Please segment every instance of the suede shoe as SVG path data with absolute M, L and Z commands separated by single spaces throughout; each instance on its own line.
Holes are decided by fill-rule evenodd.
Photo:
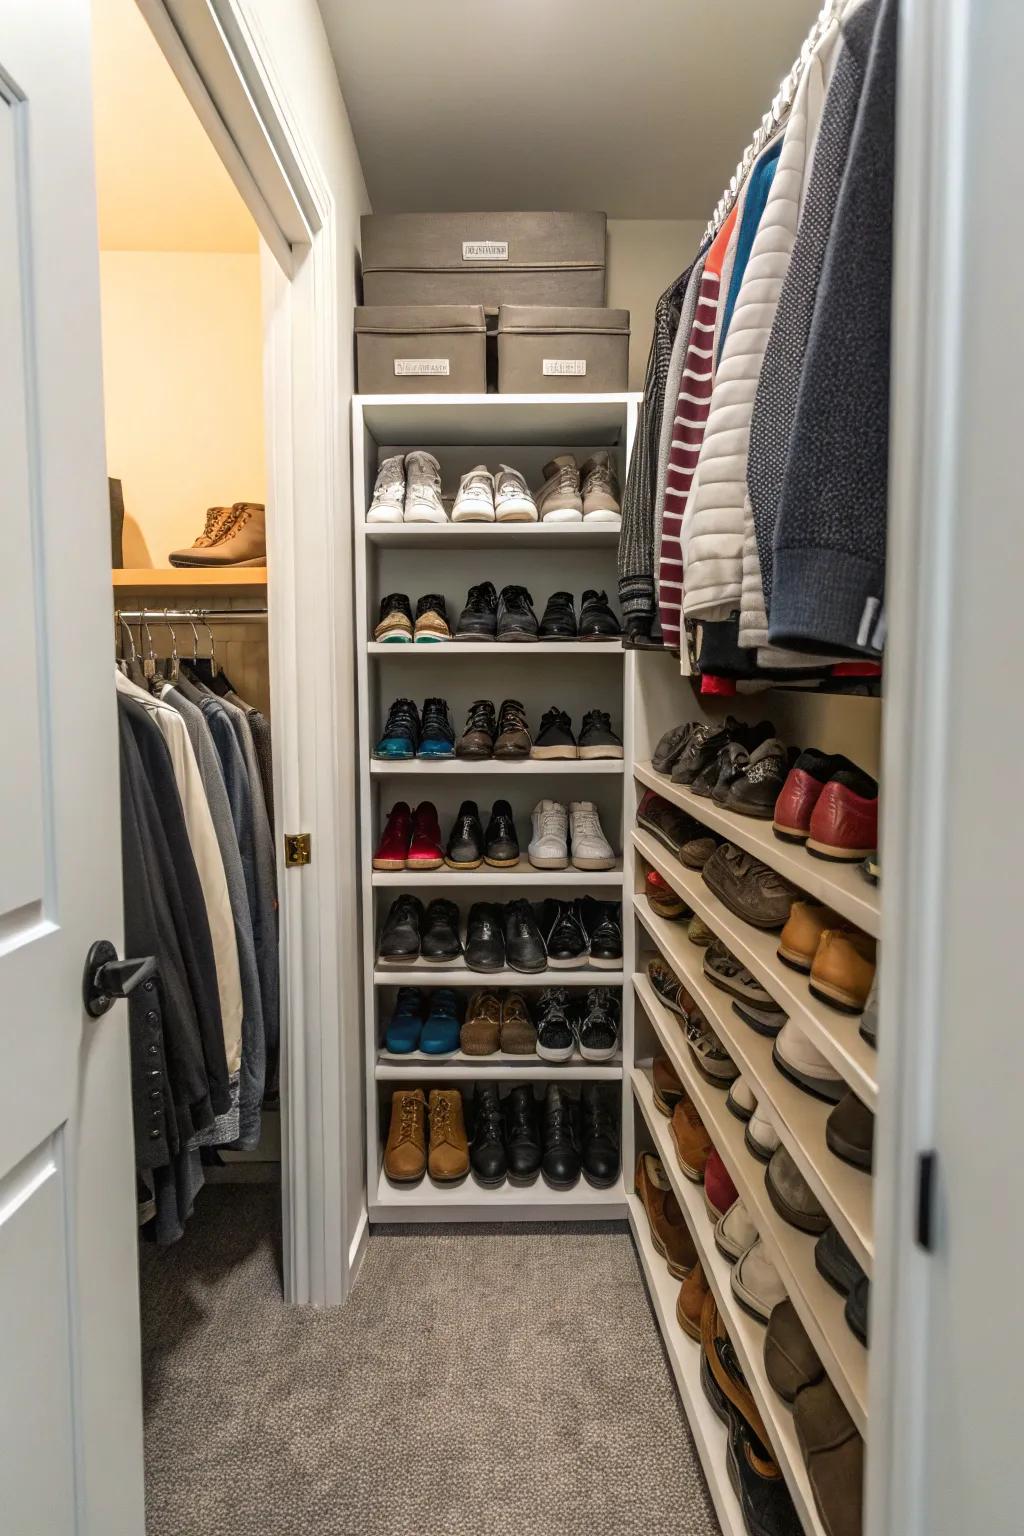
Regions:
M 652 1065 L 652 1080 L 654 1103 L 660 1113 L 670 1118 L 677 1104 L 684 1095 L 683 1086 L 671 1061 L 666 1056 L 655 1056 Z
M 567 591 L 559 591 L 552 594 L 545 607 L 539 630 L 539 639 L 553 641 L 575 641 L 579 634 L 572 593 Z
M 484 837 L 484 860 L 488 866 L 498 868 L 516 868 L 520 861 L 520 850 L 511 806 L 507 800 L 500 799 L 494 802 Z
M 670 1274 L 681 1280 L 687 1277 L 697 1262 L 697 1252 L 691 1235 L 660 1159 L 653 1154 L 643 1153 L 638 1160 L 634 1180 L 634 1189 L 642 1204 L 648 1221 L 653 1246 L 666 1261 Z
M 618 1180 L 620 1168 L 619 1131 L 619 1119 L 616 1089 L 591 1081 L 584 1081 L 581 1087 L 579 1140 L 582 1174 L 587 1183 L 596 1188 L 609 1188 Z
M 764 1346 L 764 1360 L 768 1379 L 774 1390 L 788 1403 L 792 1404 L 801 1389 L 821 1380 L 824 1375 L 824 1368 L 791 1301 L 787 1298 L 774 1307 L 768 1322 Z
M 668 775 L 696 727 L 696 722 L 688 721 L 672 727 L 661 736 L 653 752 L 651 765 L 653 770 L 658 773 Z
M 566 902 L 550 899 L 544 902 L 541 912 L 541 929 L 545 936 L 548 964 L 551 968 L 574 969 L 587 965 L 589 956 L 589 940 L 575 902 Z
M 868 1171 L 872 1171 L 873 1155 L 874 1115 L 861 1102 L 852 1091 L 847 1091 L 831 1112 L 826 1123 L 826 1144 L 835 1155 L 852 1166 Z
M 462 955 L 462 946 L 459 934 L 459 912 L 454 902 L 440 898 L 436 898 L 428 904 L 423 920 L 420 952 L 423 959 L 435 964 L 451 964 Z
M 431 1178 L 438 1182 L 453 1184 L 465 1178 L 469 1171 L 469 1153 L 461 1093 L 457 1090 L 432 1089 L 428 1101 L 429 1130 L 428 1171 Z
M 459 615 L 454 636 L 456 641 L 492 641 L 496 639 L 497 625 L 497 594 L 493 583 L 487 581 L 473 586 L 468 590 L 466 604 Z
M 605 711 L 596 709 L 586 712 L 583 716 L 578 744 L 578 755 L 581 760 L 600 760 L 621 759 L 624 754 L 623 744 L 620 737 L 612 730 L 610 714 Z
M 421 724 L 419 713 L 414 703 L 407 699 L 398 699 L 390 707 L 384 729 L 373 750 L 373 758 L 380 760 L 408 760 L 416 756 L 420 740 Z
M 450 869 L 471 870 L 479 868 L 483 862 L 484 846 L 484 836 L 476 801 L 464 800 L 461 804 L 450 833 L 444 861 Z
M 455 759 L 455 734 L 447 702 L 440 698 L 429 698 L 424 701 L 422 716 L 422 726 L 416 754 L 417 758 L 429 760 Z
M 506 1181 L 507 1160 L 503 1136 L 503 1120 L 497 1083 L 481 1082 L 475 1086 L 472 1105 L 473 1136 L 470 1145 L 470 1164 L 476 1181 L 485 1188 L 498 1188 Z
M 396 1090 L 392 1096 L 389 1126 L 383 1161 L 384 1174 L 389 1180 L 396 1183 L 413 1183 L 421 1179 L 426 1171 L 427 1163 L 426 1131 L 427 1105 L 422 1088 L 410 1090 Z
M 704 1179 L 707 1163 L 713 1149 L 712 1142 L 695 1106 L 684 1092 L 673 1109 L 670 1129 L 672 1134 L 678 1164 L 682 1172 L 694 1182 L 700 1183 Z
M 587 522 L 619 525 L 621 521 L 621 500 L 616 466 L 612 456 L 607 449 L 597 449 L 580 468 L 583 519 Z
M 493 750 L 494 757 L 503 760 L 519 760 L 531 757 L 532 740 L 523 706 L 518 701 L 507 699 L 501 703 L 497 723 L 497 734 Z
M 531 1018 L 525 997 L 521 992 L 513 990 L 506 993 L 501 1004 L 501 1024 L 500 1047 L 504 1055 L 527 1056 L 537 1054 L 537 1030 Z
M 372 868 L 379 871 L 400 871 L 406 868 L 412 833 L 412 814 L 408 802 L 400 801 L 395 803 L 388 815 L 385 827 L 373 856 Z
M 532 598 L 526 587 L 515 585 L 503 587 L 498 597 L 497 614 L 497 638 L 499 642 L 536 642 L 538 638 L 538 621 L 532 606 Z
M 647 867 L 644 878 L 644 891 L 652 911 L 657 915 L 668 920 L 676 920 L 689 921 L 693 914 L 685 903 L 657 870 Z
M 786 1221 L 800 1230 L 813 1234 L 820 1234 L 829 1227 L 828 1217 L 785 1146 L 780 1144 L 772 1156 L 765 1173 L 765 1185 L 773 1206 Z
M 504 908 L 503 919 L 506 959 L 509 968 L 524 973 L 533 973 L 546 970 L 547 962 L 545 946 L 530 904 L 522 899 L 508 902 Z
M 461 1009 L 459 994 L 453 989 L 446 988 L 433 991 L 430 997 L 429 1009 L 421 1031 L 420 1050 L 426 1054 L 435 1056 L 450 1055 L 459 1050 Z
M 434 870 L 442 867 L 445 861 L 441 843 L 441 833 L 436 808 L 432 802 L 420 802 L 413 814 L 411 839 L 405 867 L 410 870 Z
M 380 602 L 378 622 L 373 633 L 374 642 L 388 644 L 407 644 L 413 641 L 413 616 L 408 596 L 403 593 L 395 593 L 384 596 Z
M 581 1168 L 581 1159 L 575 1131 L 571 1100 L 566 1091 L 559 1084 L 549 1083 L 545 1091 L 542 1124 L 542 1154 L 541 1171 L 546 1183 L 552 1188 L 560 1191 L 571 1189 L 578 1181 Z
M 405 966 L 416 960 L 420 955 L 424 910 L 422 902 L 412 894 L 402 894 L 392 904 L 385 918 L 378 947 L 378 962 L 383 965 Z
M 418 601 L 415 616 L 414 643 L 418 644 L 443 642 L 452 639 L 448 621 L 445 600 L 441 594 L 430 594 L 421 597 Z
M 468 915 L 465 954 L 466 965 L 470 970 L 481 972 L 496 972 L 502 970 L 505 964 L 505 949 L 501 908 L 498 904 L 484 902 L 473 904 Z
M 485 760 L 493 756 L 498 729 L 493 702 L 486 700 L 477 700 L 470 706 L 463 734 L 459 738 L 456 750 L 458 758 L 464 760 Z
M 551 707 L 544 713 L 536 739 L 529 754 L 534 760 L 557 760 L 576 759 L 579 755 L 570 717 L 565 711 L 557 707 Z
M 818 1381 L 802 1388 L 795 1397 L 793 1416 L 795 1430 L 822 1525 L 828 1536 L 861 1536 L 863 1521 L 864 1443 L 831 1382 L 824 1374 Z
M 500 1042 L 501 1004 L 497 993 L 491 989 L 480 989 L 472 994 L 460 1034 L 461 1051 L 466 1055 L 485 1056 L 494 1054 L 498 1051 Z
M 873 938 L 856 930 L 843 931 L 827 930 L 822 935 L 810 970 L 809 988 L 813 996 L 844 1013 L 860 1014 L 866 1004 L 874 978 L 876 961 L 876 943 Z
M 605 592 L 587 588 L 582 595 L 579 623 L 579 640 L 589 642 L 613 642 L 621 639 L 621 626 L 610 606 Z
M 697 947 L 706 947 L 715 940 L 716 936 L 713 930 L 695 913 L 687 926 L 687 939 Z
M 528 1084 L 520 1084 L 511 1089 L 504 1102 L 505 1140 L 508 1182 L 517 1186 L 528 1186 L 535 1182 L 541 1167 L 542 1149 L 537 1108 L 532 1086 Z
M 562 454 L 555 457 L 543 467 L 544 482 L 535 498 L 540 520 L 553 523 L 573 522 L 580 523 L 583 518 L 583 505 L 580 490 L 580 471 L 573 454 Z
M 681 848 L 687 842 L 703 835 L 704 830 L 698 822 L 653 790 L 646 790 L 639 804 L 636 815 L 637 825 L 650 833 L 671 852 L 678 856 Z
M 586 895 L 577 904 L 577 911 L 587 937 L 590 963 L 593 967 L 616 970 L 623 967 L 623 948 L 621 918 L 621 903 L 599 901 Z
M 818 798 L 811 816 L 808 838 L 805 845 L 808 852 L 822 858 L 837 861 L 860 862 L 878 846 L 878 782 L 857 768 L 843 768 L 835 772 Z
M 712 892 L 730 912 L 758 928 L 768 930 L 781 929 L 787 920 L 792 903 L 797 897 L 796 889 L 768 866 L 732 844 L 725 843 L 709 858 L 702 871 L 702 878 Z
M 385 1032 L 385 1049 L 392 1054 L 408 1054 L 418 1049 L 423 1019 L 423 995 L 418 987 L 401 987 L 398 991 L 390 1019 Z
M 697 1262 L 681 1285 L 676 1304 L 675 1313 L 679 1325 L 690 1338 L 699 1341 L 701 1334 L 701 1316 L 709 1289 L 701 1264 Z

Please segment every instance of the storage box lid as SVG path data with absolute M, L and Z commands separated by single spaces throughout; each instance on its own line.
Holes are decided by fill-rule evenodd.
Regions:
M 548 306 L 530 305 L 501 305 L 498 314 L 498 333 L 536 334 L 603 334 L 630 335 L 630 314 L 629 310 L 598 307 Z
M 484 308 L 478 305 L 398 305 L 394 306 L 358 306 L 354 312 L 354 329 L 357 334 L 410 335 L 417 334 L 484 333 L 486 328 Z
M 365 215 L 361 217 L 361 252 L 363 273 L 384 271 L 425 272 L 490 272 L 603 269 L 605 265 L 606 214 L 599 212 L 489 212 L 485 213 L 399 214 Z

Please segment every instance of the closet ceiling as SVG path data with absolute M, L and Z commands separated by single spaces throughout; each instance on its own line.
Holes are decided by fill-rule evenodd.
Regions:
M 524 208 L 598 208 L 617 218 L 706 218 L 820 9 L 821 0 L 488 0 L 378 0 L 372 4 L 319 0 L 374 209 L 378 212 Z

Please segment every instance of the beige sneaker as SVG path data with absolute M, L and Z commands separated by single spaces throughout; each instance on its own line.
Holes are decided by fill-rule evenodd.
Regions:
M 210 547 L 179 562 L 190 566 L 217 567 L 239 566 L 266 567 L 266 538 L 265 509 L 262 504 L 237 503 L 232 507 L 230 519 L 220 527 L 218 538 Z
M 205 564 L 203 554 L 223 536 L 236 514 L 234 507 L 208 507 L 203 532 L 194 542 L 191 548 L 172 552 L 169 556 L 169 564 L 174 567 L 185 567 L 197 564 Z
M 556 457 L 544 466 L 545 482 L 535 498 L 541 522 L 557 523 L 581 522 L 583 518 L 583 503 L 580 491 L 580 470 L 573 456 L 567 453 Z
M 585 521 L 617 525 L 621 523 L 621 505 L 617 471 L 614 460 L 607 450 L 601 449 L 594 453 L 582 466 L 580 472 L 582 483 L 582 512 Z

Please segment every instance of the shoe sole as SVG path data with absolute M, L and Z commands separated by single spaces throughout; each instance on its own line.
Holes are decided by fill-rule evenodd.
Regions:
M 830 1128 L 826 1125 L 826 1143 L 830 1151 L 837 1157 L 852 1167 L 871 1172 L 873 1159 L 871 1150 L 855 1145 L 836 1135 Z
M 434 508 L 425 506 L 415 506 L 411 508 L 406 508 L 403 517 L 403 522 L 410 523 L 448 524 L 449 520 L 447 514 Z
M 454 641 L 493 643 L 496 639 L 496 634 L 489 632 L 474 633 L 472 632 L 457 632 L 453 636 Z
M 841 1078 L 834 1086 L 805 1074 L 784 1061 L 775 1044 L 772 1050 L 772 1060 L 777 1069 L 787 1080 L 819 1100 L 833 1104 L 838 1103 L 847 1091 L 847 1084 Z
M 510 1171 L 506 1175 L 507 1182 L 512 1186 L 516 1188 L 527 1188 L 531 1187 L 535 1184 L 540 1175 L 539 1169 L 532 1174 L 527 1176 L 519 1175 L 513 1175 Z
M 765 1185 L 770 1200 L 777 1213 L 790 1225 L 799 1230 L 812 1235 L 819 1236 L 828 1229 L 830 1223 L 826 1215 L 819 1218 L 810 1217 L 793 1210 L 777 1192 L 770 1179 L 766 1176 Z
M 749 1128 L 744 1134 L 744 1142 L 748 1150 L 754 1158 L 763 1164 L 767 1165 L 773 1155 L 775 1148 L 769 1150 L 762 1147 L 750 1136 Z
M 690 1338 L 699 1342 L 701 1339 L 701 1329 L 699 1324 L 694 1324 L 682 1314 L 677 1306 L 675 1313 L 677 1323 L 684 1333 Z
M 563 746 L 533 746 L 530 750 L 529 756 L 534 760 L 574 760 L 578 758 L 579 754 L 577 747 L 565 745 Z
M 405 859 L 375 859 L 371 862 L 373 870 L 381 872 L 397 872 L 404 871 L 406 867 L 406 863 Z
M 807 852 L 818 858 L 834 862 L 861 862 L 872 852 L 872 848 L 847 849 L 824 844 L 808 838 L 805 845 Z
M 609 510 L 596 510 L 583 513 L 583 522 L 588 523 L 596 523 L 617 526 L 621 526 L 621 513 Z
M 716 1228 L 714 1235 L 714 1242 L 717 1250 L 730 1265 L 737 1263 L 745 1250 L 742 1249 L 735 1253 L 724 1244 L 720 1239 Z
M 581 633 L 576 637 L 579 642 L 588 644 L 599 643 L 617 643 L 621 641 L 621 633 L 591 633 L 585 635 Z
M 857 1016 L 863 1013 L 866 1000 L 861 1000 L 843 989 L 812 979 L 809 982 L 809 990 L 815 998 L 844 1013 Z
M 428 633 L 428 634 L 415 635 L 413 643 L 416 645 L 437 644 L 447 643 L 451 641 L 450 633 L 445 635 Z
M 719 1221 L 725 1213 L 718 1210 L 711 1202 L 705 1189 L 703 1192 L 703 1201 L 706 1213 L 713 1226 L 716 1226 Z
M 528 631 L 514 630 L 507 630 L 503 632 L 499 630 L 497 634 L 498 643 L 539 643 L 539 635 Z
M 517 868 L 521 861 L 521 855 L 517 854 L 515 858 L 509 859 L 496 859 L 485 855 L 483 862 L 489 867 L 507 869 Z
M 602 745 L 600 746 L 581 746 L 577 749 L 579 758 L 583 760 L 616 760 L 624 758 L 624 748 L 611 745 Z
M 671 1118 L 676 1103 L 680 1102 L 683 1094 L 679 1093 L 671 1104 L 658 1090 L 653 1090 L 653 1097 L 656 1108 L 667 1118 Z
M 758 1308 L 753 1302 L 746 1299 L 746 1295 L 741 1293 L 734 1284 L 730 1283 L 730 1293 L 744 1312 L 756 1320 L 764 1327 L 770 1319 L 770 1313 Z
M 404 519 L 404 512 L 402 508 L 394 508 L 387 507 L 383 508 L 373 509 L 368 511 L 365 521 L 369 524 L 401 523 Z
M 773 821 L 772 828 L 774 834 L 779 840 L 793 844 L 802 844 L 806 842 L 810 832 L 793 827 L 788 827 Z
M 421 954 L 421 959 L 427 966 L 442 967 L 450 967 L 458 963 L 463 957 L 463 953 L 461 950 L 450 955 L 440 956 L 432 956 Z
M 456 755 L 453 748 L 451 751 L 438 753 L 434 752 L 428 753 L 417 752 L 416 759 L 420 761 L 435 762 L 445 762 L 454 760 Z
M 486 1179 L 475 1170 L 471 1170 L 474 1182 L 484 1189 L 495 1189 L 500 1187 L 505 1184 L 507 1175 L 503 1174 L 498 1178 Z
M 468 1178 L 470 1171 L 468 1167 L 463 1173 L 447 1176 L 442 1176 L 434 1174 L 429 1175 L 431 1182 L 446 1187 L 453 1187 L 463 1183 Z
M 720 977 L 710 968 L 705 964 L 702 968 L 704 978 L 719 989 L 738 1000 L 747 1002 L 754 1006 L 768 1006 L 774 1001 L 766 991 L 763 997 L 752 997 L 749 993 L 736 985 L 728 978 Z
M 418 952 L 406 956 L 388 957 L 378 955 L 376 963 L 378 967 L 401 969 L 415 965 L 419 958 Z
M 816 1243 L 814 1257 L 816 1270 L 831 1288 L 838 1294 L 844 1298 L 848 1297 L 856 1278 L 859 1278 L 859 1274 L 854 1276 L 847 1282 L 840 1271 L 829 1268 L 820 1261 L 818 1247 Z
M 594 1063 L 600 1063 L 612 1060 L 616 1055 L 618 1048 L 618 1042 L 610 1048 L 596 1048 L 579 1046 L 580 1054 L 583 1060 Z
M 555 1048 L 543 1046 L 538 1042 L 536 1049 L 536 1053 L 539 1059 L 553 1063 L 563 1063 L 571 1058 L 575 1049 L 575 1044 L 562 1048 Z
M 585 1168 L 581 1170 L 585 1182 L 591 1187 L 597 1189 L 605 1189 L 613 1187 L 618 1180 L 619 1176 L 618 1171 L 610 1177 L 605 1179 L 598 1179 L 590 1174 Z
M 456 755 L 459 760 L 464 761 L 484 761 L 491 760 L 494 755 L 493 751 L 482 752 L 463 750 L 457 750 Z
M 412 643 L 413 638 L 411 634 L 407 633 L 400 633 L 396 634 L 392 631 L 381 634 L 375 633 L 374 638 L 375 643 L 394 645 L 402 645 Z
M 428 860 L 410 860 L 406 861 L 406 869 L 411 872 L 426 871 L 430 871 L 442 868 L 446 862 L 443 858 Z
M 511 958 L 506 958 L 506 964 L 508 968 L 515 971 L 520 974 L 538 974 L 544 971 L 549 963 L 547 960 L 536 966 L 525 966 L 520 964 L 516 964 Z
M 752 819 L 770 820 L 773 815 L 773 806 L 761 807 L 733 802 L 727 799 L 716 802 L 722 809 L 730 813 L 742 815 Z
M 579 1174 L 571 1180 L 553 1180 L 542 1168 L 541 1175 L 548 1187 L 557 1192 L 567 1192 L 575 1188 L 579 1181 Z
M 464 509 L 457 507 L 453 508 L 451 519 L 452 523 L 461 522 L 491 523 L 496 520 L 494 509 L 483 506 Z
M 779 1034 L 786 1021 L 786 1016 L 782 1015 L 778 1023 L 768 1024 L 755 1018 L 743 1010 L 738 1001 L 734 1000 L 732 1006 L 738 1017 L 752 1030 L 763 1037 L 773 1039 Z
M 751 1119 L 753 1114 L 753 1110 L 749 1110 L 735 1103 L 730 1094 L 727 1098 L 726 1102 L 726 1106 L 729 1112 L 737 1119 L 745 1123 Z
M 671 852 L 678 857 L 681 844 L 673 843 L 662 830 L 644 817 L 637 816 L 637 825 L 650 833 L 665 847 Z
M 590 858 L 574 856 L 571 861 L 574 868 L 584 871 L 593 871 L 608 870 L 614 868 L 616 862 L 614 857 L 596 857 Z M 568 861 L 560 867 L 566 867 Z
M 557 969 L 572 969 L 584 967 L 591 962 L 588 951 L 584 951 L 578 956 L 567 958 L 554 958 L 549 955 L 547 959 L 548 966 Z
M 542 523 L 582 523 L 583 519 L 582 510 L 568 509 L 559 509 L 540 514 L 539 519 Z
M 673 1143 L 675 1149 L 676 1161 L 682 1173 L 692 1182 L 696 1184 L 703 1184 L 703 1172 L 685 1162 L 674 1140 Z
M 691 912 L 682 904 L 669 910 L 655 903 L 648 898 L 649 904 L 654 914 L 666 920 L 675 921 L 685 916 L 689 918 Z
M 426 1175 L 425 1167 L 422 1171 L 416 1174 L 402 1177 L 391 1174 L 384 1169 L 384 1174 L 389 1183 L 405 1186 L 410 1186 L 420 1183 Z
M 615 957 L 595 956 L 592 952 L 589 959 L 589 964 L 593 967 L 600 969 L 605 969 L 614 970 L 621 969 L 623 962 L 623 958 L 621 954 Z
M 481 867 L 483 860 L 479 859 L 474 861 L 462 862 L 453 861 L 446 856 L 444 860 L 445 866 L 452 870 L 461 871 L 475 870 Z
M 467 1038 L 460 1035 L 460 1046 L 462 1053 L 468 1056 L 483 1058 L 498 1054 L 499 1044 L 488 1045 L 486 1049 L 481 1045 L 475 1044 L 471 1035 Z
M 534 523 L 539 521 L 539 516 L 537 510 L 534 506 L 523 503 L 513 504 L 509 506 L 496 509 L 495 518 L 497 522 L 522 522 Z
M 813 959 L 808 960 L 799 952 L 786 948 L 780 944 L 776 951 L 777 957 L 790 968 L 802 974 L 809 975 Z
M 467 957 L 466 962 L 467 969 L 477 974 L 493 974 L 505 969 L 505 961 L 502 959 L 493 964 L 489 964 L 471 963 Z
M 543 870 L 563 870 L 568 868 L 570 863 L 568 856 L 562 857 L 542 857 L 529 854 L 528 858 L 532 867 Z

